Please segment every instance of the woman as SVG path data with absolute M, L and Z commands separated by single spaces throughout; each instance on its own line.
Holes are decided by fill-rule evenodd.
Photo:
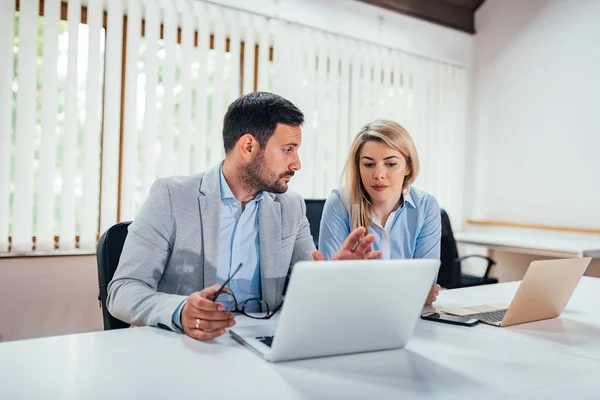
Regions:
M 327 260 L 335 254 L 351 231 L 362 226 L 366 227 L 376 238 L 372 249 L 382 251 L 384 259 L 440 258 L 441 221 L 439 204 L 432 195 L 411 186 L 419 173 L 419 164 L 418 155 L 412 139 L 405 129 L 397 123 L 389 120 L 377 120 L 364 126 L 354 139 L 344 170 L 345 189 L 333 190 L 325 204 L 320 227 L 319 248 Z M 434 283 L 425 304 L 434 303 L 441 287 Z

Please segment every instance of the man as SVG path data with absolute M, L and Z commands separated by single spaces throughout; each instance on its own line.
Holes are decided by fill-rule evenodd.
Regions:
M 289 181 L 301 167 L 298 152 L 301 142 L 301 126 L 305 120 L 302 112 L 288 100 L 271 93 L 257 92 L 240 97 L 230 105 L 224 119 L 223 138 L 226 156 L 224 161 L 208 172 L 186 177 L 174 177 L 156 180 L 145 203 L 130 227 L 117 270 L 108 287 L 107 307 L 113 316 L 133 325 L 151 325 L 184 333 L 196 339 L 207 340 L 223 334 L 225 329 L 235 324 L 234 313 L 225 311 L 223 303 L 212 301 L 219 287 L 217 283 L 226 281 L 241 263 L 241 268 L 228 288 L 239 304 L 250 298 L 260 298 L 273 310 L 281 304 L 284 286 L 294 263 L 304 260 L 324 260 L 323 255 L 315 249 L 305 214 L 305 204 L 300 195 L 287 192 Z M 334 259 L 372 259 L 381 257 L 381 252 L 369 252 L 374 236 L 360 228 L 352 232 Z

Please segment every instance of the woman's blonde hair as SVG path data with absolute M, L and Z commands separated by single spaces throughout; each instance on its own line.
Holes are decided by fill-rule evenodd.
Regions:
M 361 180 L 359 163 L 361 150 L 364 144 L 369 141 L 381 142 L 399 152 L 405 157 L 408 173 L 404 180 L 402 189 L 403 193 L 415 180 L 419 171 L 419 162 L 417 150 L 411 137 L 404 127 L 394 121 L 378 119 L 363 126 L 356 136 L 351 146 L 350 152 L 344 168 L 343 177 L 348 196 L 350 207 L 351 231 L 361 226 L 368 227 L 372 225 L 372 217 L 373 208 L 368 194 Z

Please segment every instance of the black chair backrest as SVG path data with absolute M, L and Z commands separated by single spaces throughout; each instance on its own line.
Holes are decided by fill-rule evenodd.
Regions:
M 441 209 L 441 223 L 442 227 L 441 246 L 441 264 L 437 282 L 442 286 L 448 288 L 452 288 L 460 284 L 461 278 L 461 273 L 460 264 L 456 261 L 458 257 L 458 251 L 456 242 L 454 237 L 450 220 L 448 215 L 445 210 Z
M 316 247 L 318 248 L 319 235 L 320 223 L 325 202 L 325 199 L 305 199 L 306 209 L 306 214 L 310 227 L 311 234 L 313 238 Z
M 117 268 L 125 240 L 127 236 L 129 226 L 132 222 L 129 221 L 116 224 L 107 230 L 101 237 L 98 244 L 97 251 L 98 278 L 99 284 L 99 299 L 102 305 L 104 328 L 105 330 L 125 328 L 129 327 L 130 325 L 113 317 L 106 308 L 107 292 L 107 286 L 112 279 Z

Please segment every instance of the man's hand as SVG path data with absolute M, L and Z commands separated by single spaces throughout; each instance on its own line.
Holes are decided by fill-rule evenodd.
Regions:
M 234 314 L 229 312 L 225 312 L 223 304 L 211 301 L 213 297 L 218 290 L 220 286 L 216 284 L 199 292 L 195 292 L 190 295 L 182 310 L 181 317 L 181 325 L 186 335 L 199 340 L 209 340 L 218 337 L 224 333 L 225 329 L 235 325 Z M 223 290 L 228 291 L 227 286 Z
M 441 287 L 440 285 L 436 284 L 434 284 L 431 289 L 426 300 L 425 305 L 427 306 L 432 305 L 432 303 L 436 301 L 440 291 Z
M 371 251 L 371 244 L 375 241 L 375 236 L 371 234 L 362 237 L 368 231 L 363 227 L 359 227 L 350 234 L 336 255 L 331 258 L 331 260 L 343 260 L 366 259 L 377 259 L 382 257 L 382 251 Z M 312 255 L 314 260 L 319 261 L 325 260 L 323 254 L 317 250 L 313 250 Z

